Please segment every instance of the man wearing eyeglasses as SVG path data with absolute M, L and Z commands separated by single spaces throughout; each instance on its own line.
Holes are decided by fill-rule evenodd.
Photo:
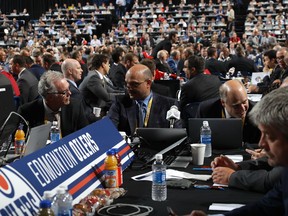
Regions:
M 24 117 L 29 123 L 29 127 L 33 127 L 44 124 L 47 121 L 57 121 L 60 125 L 60 129 L 62 137 L 66 136 L 88 125 L 88 120 L 86 119 L 83 107 L 81 100 L 77 100 L 70 97 L 71 93 L 69 89 L 69 84 L 65 78 L 64 78 L 63 74 L 55 71 L 47 71 L 42 75 L 38 85 L 38 89 L 39 93 L 42 97 L 41 99 L 38 99 L 19 107 L 18 113 Z
M 125 131 L 128 136 L 133 135 L 137 127 L 169 128 L 170 124 L 166 117 L 167 112 L 171 107 L 173 105 L 177 105 L 177 101 L 175 99 L 162 96 L 155 93 L 151 91 L 152 78 L 152 74 L 149 68 L 141 64 L 137 64 L 130 68 L 127 73 L 125 77 L 126 86 L 127 94 L 123 96 L 116 97 L 116 101 L 112 105 L 108 113 L 108 115 L 120 132 L 121 131 Z M 181 127 L 181 121 L 176 121 L 173 127 Z

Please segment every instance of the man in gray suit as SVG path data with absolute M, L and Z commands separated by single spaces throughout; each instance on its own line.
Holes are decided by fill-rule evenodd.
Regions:
M 11 67 L 14 74 L 18 76 L 18 78 L 17 82 L 20 92 L 20 104 L 22 105 L 35 99 L 39 96 L 38 91 L 38 81 L 36 77 L 28 70 L 24 67 L 26 62 L 24 56 L 19 55 L 15 55 L 13 58 Z
M 110 107 L 111 106 L 114 95 L 113 93 L 109 93 L 104 78 L 107 74 L 110 68 L 109 59 L 106 55 L 100 54 L 96 54 L 92 57 L 91 61 L 90 70 L 88 74 L 84 79 L 79 88 L 83 96 L 85 101 L 91 108 L 96 107 L 101 108 L 101 116 L 105 116 Z

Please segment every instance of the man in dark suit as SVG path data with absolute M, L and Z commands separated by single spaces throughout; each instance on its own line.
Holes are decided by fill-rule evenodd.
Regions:
M 25 68 L 26 60 L 25 62 L 25 57 L 20 55 L 16 55 L 13 57 L 12 64 L 12 70 L 14 74 L 18 76 L 18 78 L 17 82 L 20 92 L 20 104 L 24 104 L 26 103 L 34 100 L 39 96 L 38 91 L 38 81 L 36 77 L 28 70 Z
M 126 82 L 128 95 L 117 97 L 115 102 L 112 105 L 108 113 L 108 115 L 115 125 L 119 131 L 125 131 L 127 135 L 133 135 L 137 127 L 145 127 L 168 128 L 170 127 L 170 123 L 166 118 L 167 111 L 172 107 L 170 106 L 177 104 L 176 100 L 156 94 L 151 91 L 152 79 L 152 74 L 149 68 L 142 64 L 138 64 L 130 68 L 127 73 L 125 79 Z M 181 122 L 176 120 L 174 127 L 181 127 Z
M 164 41 L 159 42 L 154 48 L 151 55 L 155 60 L 157 57 L 157 53 L 161 50 L 166 50 L 168 53 L 169 56 L 171 51 L 172 45 L 172 44 L 177 42 L 178 40 L 178 33 L 175 31 L 171 31 L 169 34 L 168 38 L 163 40 Z
M 188 104 L 193 103 L 201 102 L 210 99 L 219 97 L 219 87 L 221 86 L 221 82 L 217 76 L 213 75 L 209 75 L 203 74 L 204 70 L 204 62 L 205 60 L 201 57 L 197 56 L 193 56 L 187 59 L 184 63 L 184 71 L 186 76 L 189 80 L 182 86 L 180 97 L 180 103 L 181 117 L 185 123 L 189 119 L 196 116 L 190 116 L 186 110 L 185 106 Z
M 253 72 L 257 72 L 258 70 L 257 66 L 256 65 L 253 60 L 249 59 L 245 56 L 245 51 L 242 45 L 237 45 L 236 50 L 235 49 L 236 54 L 234 58 L 228 62 L 227 61 L 228 68 L 227 68 L 228 70 L 233 67 L 235 68 L 235 72 L 236 74 L 239 70 L 242 74 L 247 75 L 251 74 Z M 234 75 L 235 77 L 235 74 Z
M 262 199 L 255 203 L 253 203 L 224 214 L 228 216 L 234 216 L 243 215 L 247 216 L 262 215 L 268 216 L 273 215 L 288 215 L 288 168 L 287 170 L 288 162 L 288 128 L 287 123 L 288 109 L 287 111 L 288 101 L 283 99 L 288 97 L 288 90 L 286 86 L 275 90 L 268 94 L 259 102 L 255 106 L 249 114 L 249 116 L 253 122 L 253 123 L 257 125 L 261 131 L 262 135 L 259 143 L 259 147 L 264 149 L 268 157 L 268 162 L 270 166 L 285 166 L 281 180 L 276 183 L 273 189 L 268 192 Z M 206 214 L 201 211 L 193 211 L 190 216 L 205 216 Z
M 76 83 L 77 81 L 81 80 L 83 70 L 82 69 L 80 64 L 77 60 L 69 58 L 68 58 L 63 61 L 61 68 L 62 72 L 63 70 L 63 74 L 69 84 L 69 89 L 71 93 L 70 97 L 82 101 L 83 107 L 87 118 L 90 123 L 95 122 L 97 119 L 93 113 L 93 111 L 91 107 L 87 105 L 85 101 L 81 92 Z
M 228 70 L 227 71 L 226 65 L 222 62 L 218 60 L 218 58 L 217 49 L 214 47 L 209 47 L 207 51 L 208 58 L 205 63 L 205 69 L 208 69 L 211 74 L 218 76 L 225 77 Z
M 196 117 L 201 118 L 241 118 L 243 122 L 243 141 L 251 143 L 258 143 L 260 136 L 260 132 L 257 127 L 252 124 L 248 115 L 254 105 L 253 102 L 248 100 L 246 90 L 243 84 L 238 80 L 230 80 L 221 85 L 219 90 L 220 98 L 212 99 L 207 100 L 200 103 L 196 116 Z
M 112 101 L 114 97 L 114 93 L 108 92 L 104 78 L 105 75 L 107 75 L 110 68 L 109 60 L 108 56 L 101 54 L 96 54 L 92 57 L 91 62 L 91 71 L 89 71 L 88 76 L 85 77 L 79 88 L 83 96 L 85 101 L 91 108 L 96 107 L 101 108 L 101 116 L 104 116 L 109 109 L 112 103 Z
M 84 113 L 83 107 L 81 101 L 70 98 L 71 93 L 69 89 L 69 84 L 62 74 L 58 72 L 52 71 L 46 71 L 41 77 L 38 88 L 39 93 L 42 97 L 41 99 L 35 100 L 20 107 L 19 106 L 18 113 L 21 115 L 29 122 L 29 127 L 34 127 L 45 123 L 45 121 L 58 121 L 58 125 L 60 125 L 60 130 L 63 137 L 68 135 L 88 125 L 88 122 Z

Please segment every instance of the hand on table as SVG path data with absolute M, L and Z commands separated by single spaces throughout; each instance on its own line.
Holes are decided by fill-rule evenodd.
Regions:
M 230 159 L 227 157 L 222 155 L 218 157 L 217 157 L 211 162 L 211 166 L 213 170 L 217 167 L 226 167 L 230 168 L 234 170 L 238 170 L 239 168 L 239 166 Z
M 232 169 L 227 167 L 216 167 L 213 171 L 212 175 L 212 179 L 214 183 L 221 184 L 223 184 L 228 185 L 231 174 L 235 172 L 236 171 Z
M 245 149 L 245 151 L 251 155 L 251 159 L 256 159 L 260 158 L 264 156 L 266 156 L 266 154 L 265 150 L 261 149 L 257 149 L 253 150 L 249 149 Z
M 206 213 L 202 212 L 204 211 L 195 210 L 193 211 L 192 211 L 190 215 L 185 215 L 188 216 L 207 216 Z

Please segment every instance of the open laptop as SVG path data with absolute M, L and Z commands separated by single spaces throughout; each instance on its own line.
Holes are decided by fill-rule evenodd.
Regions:
M 191 143 L 200 143 L 200 129 L 203 124 L 203 121 L 208 121 L 212 132 L 212 149 L 238 149 L 242 147 L 242 119 L 232 118 L 228 119 L 224 118 L 190 118 L 188 121 L 188 141 Z
M 256 85 L 261 82 L 263 81 L 264 77 L 268 75 L 269 77 L 269 72 L 253 72 L 251 76 L 251 83 L 252 85 Z
M 175 142 L 187 136 L 187 133 L 185 128 L 137 128 L 136 131 L 136 135 L 141 139 L 142 145 L 143 146 L 156 150 L 161 150 L 169 146 Z
M 35 127 L 31 128 L 30 133 L 27 140 L 24 151 L 23 152 L 23 156 L 26 156 L 46 146 L 47 141 L 49 137 L 49 133 L 51 128 L 51 122 L 47 122 L 49 123 L 45 124 Z
M 50 122 L 47 123 L 36 127 L 31 128 L 30 133 L 29 131 L 28 137 L 26 141 L 25 147 L 22 154 L 20 155 L 14 153 L 14 149 L 13 140 L 12 140 L 10 148 L 8 145 L 9 150 L 4 152 L 4 151 L 0 153 L 0 156 L 4 162 L 9 163 L 20 157 L 20 158 L 28 155 L 46 146 L 47 140 L 49 138 L 49 134 L 51 126 Z
M 187 138 L 187 134 L 186 129 L 182 128 L 138 128 L 135 133 L 142 139 L 142 143 L 141 147 L 137 150 L 138 156 L 144 161 L 145 165 L 151 165 L 155 159 L 156 154 L 162 154 L 164 162 L 169 165 L 173 167 L 187 167 L 192 158 L 188 157 L 178 156 L 181 151 L 186 148 Z

